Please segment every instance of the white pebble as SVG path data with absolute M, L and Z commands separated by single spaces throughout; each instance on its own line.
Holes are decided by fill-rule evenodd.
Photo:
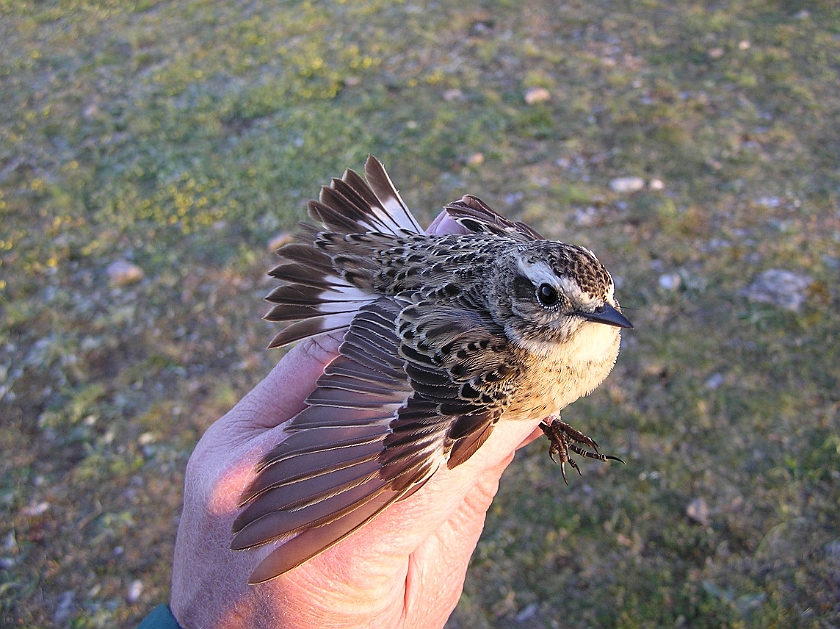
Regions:
M 700 497 L 692 500 L 686 508 L 686 513 L 689 518 L 704 526 L 708 526 L 710 522 L 709 519 L 709 511 L 708 506 L 704 498 Z
M 645 185 L 645 181 L 641 177 L 631 176 L 626 177 L 620 177 L 612 179 L 609 184 L 612 190 L 618 193 L 627 193 L 636 192 L 643 189 Z
M 44 501 L 38 503 L 32 504 L 25 507 L 20 511 L 24 516 L 31 517 L 35 517 L 41 515 L 47 511 L 50 506 L 49 502 Z
M 808 275 L 780 269 L 770 269 L 761 273 L 745 291 L 747 299 L 753 302 L 770 304 L 780 308 L 792 311 L 798 311 L 807 299 L 806 290 L 813 283 L 813 279 Z
M 531 105 L 548 101 L 551 97 L 550 91 L 542 87 L 535 87 L 526 91 L 524 98 L 526 104 Z
M 681 278 L 678 274 L 674 273 L 668 273 L 660 276 L 658 280 L 660 287 L 666 290 L 676 290 L 680 287 L 681 283 Z
M 144 587 L 142 581 L 138 580 L 133 580 L 130 585 L 126 597 L 127 601 L 132 604 L 138 600 L 142 593 Z
M 138 282 L 143 279 L 144 273 L 141 268 L 123 259 L 112 262 L 107 268 L 106 272 L 111 282 L 115 286 L 124 286 Z
M 714 373 L 706 380 L 705 385 L 706 388 L 712 390 L 719 388 L 724 382 L 724 376 L 719 373 Z

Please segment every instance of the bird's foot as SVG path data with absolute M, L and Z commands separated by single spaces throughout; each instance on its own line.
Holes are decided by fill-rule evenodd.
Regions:
M 594 440 L 562 421 L 559 416 L 552 415 L 543 420 L 539 425 L 544 434 L 548 437 L 551 443 L 549 454 L 553 461 L 560 464 L 563 480 L 568 485 L 565 470 L 566 462 L 581 475 L 581 471 L 575 461 L 570 458 L 569 450 L 584 457 L 598 460 L 604 462 L 611 460 L 623 462 L 619 457 L 598 453 L 598 445 Z M 576 444 L 582 444 L 586 447 L 591 448 L 594 452 L 584 449 Z

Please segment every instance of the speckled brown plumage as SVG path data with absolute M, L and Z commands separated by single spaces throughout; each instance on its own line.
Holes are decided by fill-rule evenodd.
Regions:
M 284 542 L 261 563 L 250 579 L 258 583 L 291 569 L 342 539 L 392 502 L 418 490 L 442 464 L 453 468 L 465 461 L 483 444 L 501 418 L 541 420 L 552 443 L 551 454 L 574 466 L 568 451 L 603 460 L 594 442 L 556 417 L 562 408 L 594 389 L 610 371 L 618 351 L 620 327 L 632 327 L 620 312 L 609 272 L 584 247 L 545 240 L 530 227 L 503 218 L 470 194 L 445 209 L 468 233 L 439 236 L 423 234 L 378 161 L 370 157 L 365 168 L 367 182 L 351 170 L 332 182 L 308 208 L 320 227 L 304 226 L 297 241 L 278 250 L 282 262 L 270 274 L 285 282 L 266 298 L 274 304 L 266 319 L 290 323 L 271 342 L 272 347 L 331 331 L 346 331 L 338 357 L 326 367 L 307 403 L 308 407 L 286 424 L 287 437 L 259 464 L 255 479 L 243 493 L 232 548 L 245 549 L 277 540 Z

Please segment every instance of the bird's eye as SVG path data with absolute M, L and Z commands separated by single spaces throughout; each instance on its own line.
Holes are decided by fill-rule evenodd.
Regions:
M 549 284 L 545 283 L 539 286 L 537 290 L 537 297 L 542 306 L 549 307 L 555 305 L 559 299 L 558 294 L 555 288 Z

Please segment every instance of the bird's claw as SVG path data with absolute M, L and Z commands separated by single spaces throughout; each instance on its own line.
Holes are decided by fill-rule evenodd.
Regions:
M 582 476 L 582 472 L 575 461 L 570 458 L 569 450 L 581 456 L 605 462 L 609 460 L 613 460 L 625 463 L 620 458 L 610 455 L 600 454 L 597 443 L 592 439 L 555 416 L 551 416 L 539 424 L 544 434 L 548 437 L 551 443 L 549 455 L 553 462 L 560 464 L 563 480 L 568 485 L 565 469 L 566 462 Z M 580 448 L 579 443 L 594 450 L 594 452 Z

